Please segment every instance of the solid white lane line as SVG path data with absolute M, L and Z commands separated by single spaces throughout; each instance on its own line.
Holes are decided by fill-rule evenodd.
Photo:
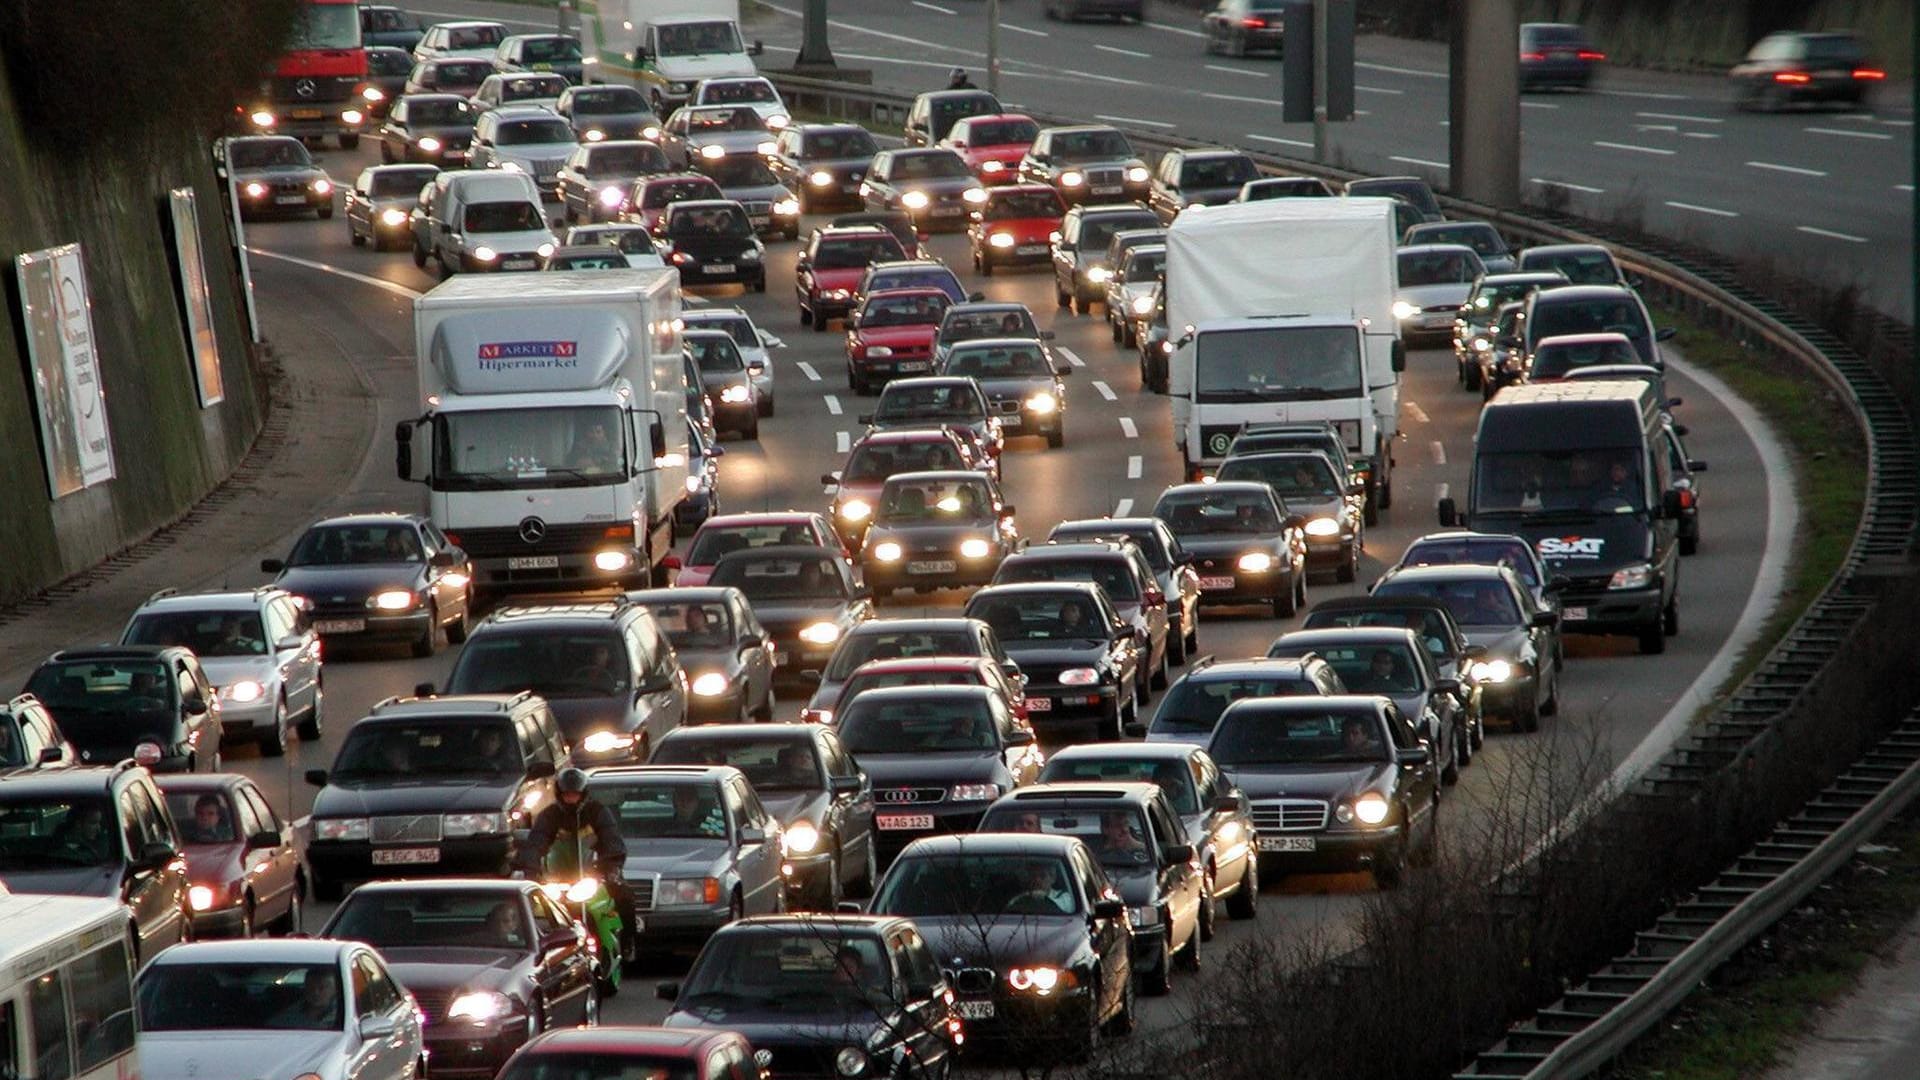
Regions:
M 1404 95 L 1405 91 L 1398 89 L 1387 88 L 1362 85 L 1356 85 L 1356 91 L 1396 96 Z
M 1443 466 L 1447 464 L 1447 457 L 1444 445 L 1440 440 L 1433 440 L 1431 443 L 1431 449 L 1435 465 Z
M 1253 133 L 1249 133 L 1245 137 L 1252 140 L 1302 148 L 1312 149 L 1314 144 L 1312 142 Z
M 1911 193 L 1915 190 L 1915 185 L 1911 184 L 1897 184 L 1893 186 L 1894 190 Z
M 1601 89 L 1594 92 L 1602 95 L 1611 96 L 1655 100 L 1670 100 L 1674 101 L 1689 100 L 1688 95 L 1671 93 Z
M 1103 380 L 1096 380 L 1092 382 L 1093 388 L 1107 401 L 1117 401 L 1117 395 L 1111 387 Z
M 1669 200 L 1664 203 L 1668 207 L 1715 216 L 1729 218 L 1735 218 L 1741 215 L 1737 212 L 1682 202 Z
M 1405 403 L 1404 408 L 1415 421 L 1424 424 L 1430 422 L 1430 418 L 1416 402 L 1410 400 Z
M 1124 416 L 1119 418 L 1119 424 L 1125 438 L 1133 439 L 1138 437 L 1138 431 L 1134 421 L 1131 417 Z
M 1676 114 L 1660 112 L 1648 112 L 1642 111 L 1635 114 L 1640 117 L 1656 119 L 1711 124 L 1719 124 L 1723 122 L 1723 118 L 1715 118 L 1685 114 Z
M 1796 226 L 1796 230 L 1813 235 L 1855 243 L 1868 243 L 1867 238 L 1852 235 L 1814 227 L 1813 226 Z
M 823 400 L 830 414 L 837 416 L 843 414 L 843 410 L 840 400 L 834 395 L 824 395 Z
M 914 6 L 927 10 L 951 16 L 957 14 L 956 10 L 919 0 L 911 0 Z
M 1530 178 L 1530 182 L 1544 186 L 1557 187 L 1592 194 L 1603 194 L 1605 189 L 1568 182 L 1541 178 Z
M 1896 127 L 1909 128 L 1914 126 L 1914 120 L 1890 119 L 1883 119 L 1880 122 L 1886 125 Z
M 1051 36 L 1048 32 L 1016 25 L 1008 23 L 1002 22 L 1000 27 L 1004 30 L 1045 38 Z
M 1059 73 L 1077 78 L 1106 83 L 1136 87 L 1143 87 L 1149 85 L 1144 82 L 1104 74 L 1073 69 L 1060 69 Z M 1052 76 L 1037 75 L 1036 77 L 1047 78 Z
M 1682 137 L 1707 140 L 1717 139 L 1721 136 L 1715 133 L 1687 131 L 1680 133 Z
M 1750 167 L 1766 170 L 1812 177 L 1825 177 L 1829 174 L 1822 170 L 1806 168 L 1761 161 L 1748 161 L 1744 164 Z
M 1231 74 L 1264 79 L 1269 77 L 1267 73 L 1248 70 L 1230 66 L 1209 63 L 1204 65 L 1205 69 Z
M 1447 163 L 1412 157 L 1410 156 L 1390 156 L 1389 160 L 1404 163 L 1448 170 L 1449 166 Z
M 1133 498 L 1122 498 L 1117 501 L 1114 509 L 1113 516 L 1117 518 L 1123 518 L 1129 516 L 1133 508 L 1134 502 Z
M 250 245 L 247 250 L 251 256 L 281 261 L 306 268 L 331 274 L 371 286 L 408 299 L 418 299 L 422 293 L 405 286 L 368 275 L 345 270 L 323 263 L 270 251 Z
M 817 382 L 821 381 L 821 376 L 808 361 L 797 361 L 796 366 L 810 381 Z
M 842 454 L 849 453 L 851 442 L 850 433 L 846 431 L 837 431 L 835 434 L 836 452 Z
M 1678 153 L 1672 149 L 1648 147 L 1631 144 L 1626 144 L 1600 140 L 1594 140 L 1592 146 L 1664 156 L 1672 156 Z
M 978 59 L 985 59 L 985 52 L 937 43 L 898 34 L 870 29 L 842 20 L 830 19 L 828 24 L 832 28 L 912 45 L 934 51 L 958 53 Z M 767 2 L 766 7 L 794 19 L 801 19 L 804 15 L 798 10 Z M 921 61 L 895 61 L 900 63 L 923 64 L 930 66 L 948 66 L 931 64 Z M 860 59 L 879 60 L 893 60 L 886 57 L 855 57 Z
M 1130 455 L 1127 460 L 1127 479 L 1140 479 L 1143 472 L 1143 457 L 1139 455 Z
M 1092 47 L 1097 50 L 1119 55 L 1142 59 L 1150 59 L 1152 55 L 1147 52 L 1100 44 L 1096 44 Z
M 1807 127 L 1803 129 L 1807 133 L 1876 140 L 1881 141 L 1890 141 L 1895 137 L 1889 133 L 1840 129 L 1820 127 Z
M 1140 24 L 1150 28 L 1189 37 L 1200 38 L 1206 36 L 1201 32 L 1188 28 L 1175 26 L 1149 21 Z
M 1208 99 L 1253 104 L 1271 107 L 1282 107 L 1283 103 L 1278 100 L 1212 92 L 1204 92 L 1201 96 Z
M 1553 103 L 1523 100 L 1520 104 L 1524 108 L 1529 108 L 1553 110 L 1561 107 Z
M 1446 72 L 1404 68 L 1376 63 L 1354 61 L 1354 67 L 1363 69 L 1387 72 L 1397 74 L 1438 79 L 1445 79 L 1449 77 Z
M 1172 123 L 1146 119 L 1105 114 L 1094 114 L 1095 118 L 1118 124 L 1134 124 L 1163 129 L 1171 129 L 1177 126 Z
M 1076 353 L 1072 350 L 1063 346 L 1056 346 L 1054 351 L 1066 358 L 1070 365 L 1077 367 L 1086 367 L 1085 361 Z

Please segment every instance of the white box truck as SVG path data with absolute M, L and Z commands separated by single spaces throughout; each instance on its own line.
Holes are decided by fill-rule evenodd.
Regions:
M 669 551 L 674 510 L 686 491 L 688 444 L 685 371 L 680 336 L 681 295 L 676 271 L 658 269 L 566 274 L 459 275 L 415 300 L 416 360 L 423 415 L 397 424 L 397 465 L 400 476 L 428 487 L 431 520 L 471 557 L 477 590 L 579 589 L 646 584 Z
M 1238 430 L 1251 423 L 1328 421 L 1339 430 L 1356 462 L 1367 467 L 1368 516 L 1391 503 L 1392 440 L 1397 432 L 1398 386 L 1405 354 L 1392 308 L 1398 288 L 1393 203 L 1381 198 L 1273 199 L 1179 214 L 1168 233 L 1166 270 L 1167 324 L 1176 347 L 1168 366 L 1174 438 L 1192 476 L 1219 462 Z
M 758 73 L 754 59 L 763 52 L 761 42 L 745 43 L 740 30 L 739 0 L 581 0 L 584 67 L 589 81 L 630 80 L 646 94 L 662 118 L 686 101 L 699 80 L 727 76 L 750 76 Z

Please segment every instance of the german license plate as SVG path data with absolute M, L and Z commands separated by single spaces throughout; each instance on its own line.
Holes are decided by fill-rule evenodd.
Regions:
M 319 119 L 323 114 L 322 110 L 316 109 L 295 109 L 290 112 L 292 119 Z
M 958 568 L 954 560 L 926 560 L 924 561 L 913 561 L 908 564 L 908 572 L 912 574 L 929 574 L 952 573 Z
M 1091 192 L 1095 195 L 1116 195 L 1121 193 L 1124 188 L 1120 185 L 1102 185 L 1092 187 Z
M 1589 608 L 1582 606 L 1577 607 L 1567 607 L 1562 610 L 1562 617 L 1564 621 L 1586 621 L 1589 617 Z
M 532 270 L 537 263 L 533 258 L 503 259 L 502 268 L 506 270 Z
M 930 370 L 931 365 L 930 361 L 904 361 L 897 365 L 899 371 L 904 373 L 909 372 L 922 372 Z
M 315 631 L 322 635 L 363 632 L 366 627 L 365 619 L 340 619 L 336 620 L 315 620 Z
M 274 202 L 278 205 L 303 205 L 307 201 L 305 197 L 300 195 L 283 195 L 275 197 Z
M 1003 429 L 1013 429 L 1021 427 L 1024 421 L 1022 416 L 1018 413 L 1010 413 L 1001 415 L 1000 419 Z
M 1053 707 L 1053 699 L 1046 697 L 1026 697 L 1023 702 L 1028 712 L 1050 712 Z
M 939 206 L 931 209 L 931 216 L 938 217 L 958 217 L 963 211 L 964 207 L 946 206 Z
M 1045 254 L 1048 250 L 1047 245 L 1039 244 L 1030 244 L 1026 245 L 1020 245 L 1015 248 L 1015 254 L 1023 256 L 1031 256 Z
M 412 865 L 435 864 L 440 861 L 441 853 L 437 847 L 374 849 L 371 860 L 374 865 Z
M 995 1002 L 990 1000 L 974 1001 L 963 1000 L 956 1003 L 957 1012 L 962 1020 L 989 1020 L 995 1018 Z
M 1317 848 L 1317 840 L 1313 837 L 1258 837 L 1257 842 L 1257 849 L 1262 852 L 1314 852 Z
M 770 216 L 759 215 L 750 217 L 750 224 L 757 229 L 766 229 L 770 224 L 771 220 Z
M 705 264 L 702 268 L 703 272 L 710 274 L 729 274 L 734 272 L 736 268 L 735 264 L 727 263 L 718 263 L 714 264 Z
M 558 556 L 526 556 L 509 558 L 507 562 L 507 569 L 514 570 L 554 569 L 558 567 Z
M 932 814 L 877 814 L 875 818 L 876 827 L 883 830 L 929 830 L 933 828 L 934 820 Z
M 550 63 L 539 62 L 530 65 L 531 70 L 541 72 L 553 70 Z
M 1206 576 L 1199 579 L 1200 587 L 1204 590 L 1214 591 L 1229 590 L 1235 588 L 1235 579 L 1231 576 Z

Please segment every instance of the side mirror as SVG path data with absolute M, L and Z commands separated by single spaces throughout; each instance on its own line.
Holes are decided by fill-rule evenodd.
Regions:
M 436 693 L 436 685 L 432 682 L 422 682 L 416 684 L 413 692 L 415 697 L 433 697 Z
M 443 550 L 434 554 L 429 561 L 429 565 L 436 568 L 444 569 L 456 566 L 458 561 L 456 557 L 452 552 Z
M 1461 652 L 1462 660 L 1473 661 L 1482 659 L 1488 654 L 1485 645 L 1467 645 Z
M 305 646 L 305 639 L 295 636 L 283 639 L 275 643 L 275 652 L 295 651 Z
M 1559 617 L 1558 613 L 1554 611 L 1538 611 L 1530 619 L 1530 626 L 1545 628 L 1550 628 L 1557 624 Z
M 1681 424 L 1676 424 L 1672 426 L 1675 434 L 1681 437 L 1687 437 L 1690 433 L 1690 429 L 1687 425 Z
M 657 417 L 650 420 L 647 429 L 647 435 L 650 449 L 656 454 L 664 450 L 666 443 L 663 424 Z
M 840 479 L 838 472 L 829 472 L 821 475 L 820 482 L 823 486 L 838 486 Z
M 998 515 L 1003 519 L 1013 518 L 1016 513 L 1015 507 L 1010 504 L 1003 504 Z
M 843 900 L 836 904 L 835 911 L 842 914 L 864 914 L 862 902 Z
M 1667 399 L 1665 403 L 1665 408 L 1669 410 L 1676 408 L 1684 404 L 1684 399 L 1680 397 L 1676 396 Z
M 146 870 L 155 869 L 164 865 L 175 857 L 177 853 L 174 847 L 166 843 L 154 842 L 146 845 L 140 850 L 138 858 L 135 862 L 136 868 Z
M 1284 526 L 1288 529 L 1303 529 L 1307 523 L 1307 519 L 1304 515 L 1298 514 L 1288 514 L 1284 521 Z
M 1442 693 L 1457 694 L 1461 688 L 1459 680 L 1451 678 L 1440 678 L 1435 681 L 1435 689 Z
M 801 681 L 812 684 L 817 685 L 823 682 L 823 672 L 816 669 L 804 669 L 799 673 Z
M 207 701 L 197 694 L 193 695 L 185 697 L 183 701 L 183 706 L 187 714 L 194 716 L 205 715 L 210 710 Z
M 1124 900 L 1103 898 L 1095 901 L 1092 907 L 1092 914 L 1095 919 L 1116 919 L 1125 915 L 1127 909 Z
M 534 762 L 527 767 L 526 777 L 531 780 L 541 780 L 553 777 L 557 771 L 553 762 L 543 760 Z
M 713 445 L 706 450 L 706 457 L 717 459 L 726 456 L 727 451 L 724 447 L 717 445 Z
M 744 827 L 739 830 L 739 842 L 743 845 L 753 845 L 764 844 L 767 839 L 766 831 L 752 827 Z
M 64 751 L 58 746 L 47 746 L 40 750 L 37 760 L 39 764 L 55 764 L 61 762 L 64 758 Z
M 1170 866 L 1191 861 L 1194 854 L 1193 847 L 1189 844 L 1174 844 L 1167 847 L 1164 851 L 1165 864 Z
M 1654 335 L 1654 340 L 1663 342 L 1670 340 L 1677 336 L 1677 328 L 1669 326 L 1657 330 Z
M 1423 746 L 1409 749 L 1400 750 L 1397 755 L 1397 762 L 1404 765 L 1425 765 L 1430 761 L 1431 757 L 1430 751 Z
M 758 634 L 749 633 L 741 637 L 737 643 L 737 647 L 742 650 L 747 650 L 761 648 L 764 644 L 764 639 Z
M 1239 798 L 1233 795 L 1223 795 L 1213 799 L 1212 808 L 1217 813 L 1236 813 L 1240 811 L 1241 805 Z
M 1044 341 L 1050 341 L 1055 339 L 1056 335 L 1054 331 L 1050 330 L 1042 330 L 1039 334 L 1039 338 Z
M 1687 467 L 1690 472 L 1701 472 L 1708 471 L 1709 465 L 1708 461 L 1697 459 L 1689 459 L 1687 463 Z
M 683 563 L 680 557 L 674 554 L 669 554 L 663 558 L 660 565 L 663 569 L 674 570 L 679 570 L 683 568 Z
M 1643 276 L 1637 273 L 1630 273 L 1625 276 L 1626 284 L 1633 288 L 1638 289 L 1644 287 L 1646 282 Z
M 861 414 L 856 417 L 858 423 L 865 424 L 873 424 L 873 414 Z
M 313 786 L 324 787 L 328 780 L 328 771 L 323 769 L 310 769 L 303 774 L 306 782 Z
M 873 594 L 872 589 L 863 583 L 855 588 L 852 594 L 853 599 L 860 600 L 869 600 L 873 598 Z
M 984 302 L 986 298 L 984 292 L 976 291 L 968 294 L 968 298 L 969 302 Z
M 1406 371 L 1406 352 L 1403 340 L 1396 339 L 1392 345 L 1390 362 L 1392 370 L 1397 373 Z
M 259 565 L 262 572 L 271 573 L 278 573 L 284 571 L 286 565 L 284 561 L 279 559 L 262 559 Z
M 248 837 L 246 843 L 247 848 L 271 848 L 280 846 L 283 838 L 279 832 L 271 830 L 263 830 Z
M 563 928 L 546 933 L 540 940 L 541 951 L 550 951 L 577 944 L 580 940 L 577 932 L 569 928 Z
M 1054 375 L 1063 377 L 1069 375 L 1073 372 L 1071 365 L 1064 363 L 1059 363 L 1054 366 Z
M 1670 489 L 1662 493 L 1661 508 L 1661 516 L 1669 518 L 1677 518 L 1684 512 L 1684 506 L 1678 490 Z
M 847 795 L 856 793 L 860 790 L 861 784 L 858 776 L 834 776 L 829 778 L 829 790 L 836 795 Z
M 1450 497 L 1440 499 L 1437 508 L 1438 523 L 1443 527 L 1450 528 L 1458 526 L 1460 522 L 1456 502 Z
M 764 43 L 759 40 L 755 40 L 748 51 L 749 55 L 758 57 L 764 53 Z
M 655 994 L 658 999 L 670 1002 L 677 1001 L 681 988 L 678 982 L 669 981 L 657 984 Z
M 357 1026 L 358 1035 L 363 1040 L 383 1039 L 392 1036 L 397 1030 L 397 1024 L 393 1019 L 383 1016 L 370 1016 L 361 1019 Z
M 1354 481 L 1348 485 L 1347 492 L 1350 495 L 1365 495 L 1366 486 L 1364 481 Z
M 1019 728 L 1008 734 L 1007 745 L 1014 747 L 1024 747 L 1034 745 L 1037 741 L 1037 737 L 1031 729 Z

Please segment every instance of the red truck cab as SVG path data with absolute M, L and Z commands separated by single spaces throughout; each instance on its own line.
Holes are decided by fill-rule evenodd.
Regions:
M 355 0 L 301 0 L 300 13 L 289 39 L 289 49 L 279 57 L 254 99 L 240 107 L 242 125 L 251 133 L 291 135 L 305 139 L 336 136 L 342 149 L 353 149 L 371 120 L 367 62 L 362 40 L 359 13 Z

